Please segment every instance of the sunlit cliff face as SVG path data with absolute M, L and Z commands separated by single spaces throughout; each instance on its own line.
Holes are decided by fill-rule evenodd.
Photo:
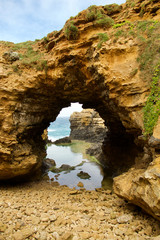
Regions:
M 0 109 L 1 113 L 0 118 L 0 179 L 8 179 L 18 176 L 31 175 L 40 168 L 42 160 L 45 156 L 45 144 L 41 137 L 43 132 L 56 118 L 62 108 L 69 106 L 71 102 L 80 102 L 84 108 L 94 108 L 104 120 L 109 130 L 112 145 L 121 139 L 125 139 L 124 143 L 134 141 L 143 148 L 144 143 L 143 139 L 137 140 L 142 133 L 143 127 L 143 107 L 150 89 L 150 80 L 142 78 L 140 73 L 138 60 L 139 54 L 140 46 L 133 34 L 128 34 L 130 27 L 130 22 L 126 21 L 122 25 L 125 35 L 115 39 L 117 32 L 117 25 L 112 25 L 119 23 L 120 19 L 125 17 L 130 21 L 140 20 L 141 1 L 136 1 L 136 4 L 132 11 L 127 11 L 133 7 L 127 4 L 117 8 L 110 12 L 107 7 L 100 7 L 94 12 L 100 11 L 102 15 L 102 20 L 110 19 L 110 23 L 105 26 L 102 21 L 96 21 L 99 19 L 89 19 L 88 14 L 92 9 L 84 11 L 74 18 L 74 27 L 79 34 L 68 34 L 68 31 L 73 23 L 69 20 L 61 31 L 49 34 L 47 38 L 39 41 L 22 43 L 18 45 L 11 43 L 0 43 L 0 52 L 2 57 L 0 63 Z M 145 13 L 145 19 L 149 18 L 158 19 L 158 9 L 153 12 L 152 9 L 159 4 L 155 0 L 149 8 L 146 4 Z M 15 59 L 9 59 L 6 52 L 17 51 L 20 57 Z M 103 42 L 101 39 L 102 34 L 107 34 L 108 38 Z

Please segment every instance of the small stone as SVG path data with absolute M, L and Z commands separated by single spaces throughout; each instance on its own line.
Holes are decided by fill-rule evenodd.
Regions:
M 83 179 L 90 179 L 91 177 L 88 173 L 81 171 L 76 175 L 80 178 Z
M 0 232 L 5 232 L 8 227 L 8 226 L 2 223 L 0 223 Z
M 71 240 L 73 238 L 73 234 L 68 232 L 66 233 L 62 236 L 62 239 L 64 240 Z
M 108 195 L 112 193 L 112 191 L 110 190 L 106 190 L 106 194 L 108 194 Z
M 73 236 L 72 240 L 79 240 L 78 236 Z
M 44 213 L 41 215 L 41 220 L 42 222 L 46 222 L 49 221 L 49 217 L 48 214 Z
M 13 239 L 16 240 L 24 240 L 24 238 L 22 232 L 18 231 L 17 232 L 13 234 Z
M 76 185 L 79 187 L 84 187 L 84 184 L 81 182 L 80 182 Z
M 33 228 L 24 227 L 26 228 L 21 229 L 23 230 L 18 230 L 17 232 L 13 234 L 13 239 L 16 240 L 23 240 L 27 238 L 33 234 L 37 231 L 37 230 Z
M 56 240 L 60 239 L 59 238 L 59 234 L 57 232 L 53 232 L 52 235 Z
M 148 236 L 152 234 L 152 228 L 153 227 L 149 226 L 144 229 L 144 233 Z
M 42 240 L 47 240 L 47 233 L 44 231 L 43 230 L 40 234 L 39 238 L 37 239 Z
M 37 225 L 40 223 L 40 218 L 38 217 L 32 217 L 32 221 L 31 219 L 32 223 L 32 224 Z
M 123 215 L 121 215 L 121 216 L 117 218 L 117 222 L 123 224 L 121 223 L 126 223 L 131 221 L 133 218 L 133 216 L 125 214 Z
M 111 213 L 110 216 L 111 219 L 116 219 L 116 214 L 115 213 Z
M 56 215 L 52 214 L 54 215 L 49 216 L 49 219 L 51 222 L 56 221 L 57 218 Z

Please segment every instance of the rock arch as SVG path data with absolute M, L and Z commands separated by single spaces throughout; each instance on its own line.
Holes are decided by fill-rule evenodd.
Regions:
M 138 43 L 134 35 L 127 35 L 121 38 L 117 42 L 114 38 L 117 28 L 107 28 L 103 25 L 97 25 L 96 21 L 90 21 L 85 18 L 86 12 L 84 11 L 74 18 L 74 22 L 79 32 L 75 40 L 71 39 L 68 40 L 65 36 L 65 28 L 58 32 L 51 33 L 48 40 L 35 41 L 34 43 L 28 42 L 22 45 L 18 52 L 23 54 L 26 47 L 30 44 L 28 53 L 32 53 L 32 55 L 27 57 L 27 61 L 19 59 L 16 54 L 16 59 L 8 58 L 9 54 L 3 54 L 7 51 L 15 50 L 15 44 L 0 42 L 0 52 L 3 57 L 0 58 L 0 179 L 7 179 L 28 175 L 26 174 L 34 175 L 34 172 L 40 169 L 42 159 L 45 157 L 45 145 L 41 137 L 43 130 L 47 128 L 50 122 L 54 121 L 61 109 L 68 106 L 72 102 L 79 102 L 83 104 L 84 108 L 94 108 L 106 122 L 112 136 L 120 136 L 126 139 L 131 139 L 142 147 L 147 143 L 141 136 L 143 129 L 143 109 L 150 91 L 150 85 L 151 79 L 146 77 L 142 77 L 137 59 L 142 52 Z M 159 167 L 159 158 L 157 158 L 154 164 L 150 165 L 148 171 L 145 172 L 144 166 L 139 170 L 122 176 L 122 182 L 118 179 L 118 183 L 115 190 L 118 194 L 134 202 L 142 207 L 151 214 L 159 219 L 160 217 L 159 190 L 153 186 L 159 186 L 159 176 L 157 170 Z M 141 20 L 140 9 L 143 11 L 144 19 L 152 19 L 159 20 L 159 4 L 157 0 L 146 4 L 142 10 L 141 1 L 136 0 L 134 9 L 129 5 L 123 5 L 121 13 L 113 12 L 112 17 L 120 26 L 124 26 L 124 31 L 127 32 L 131 22 L 125 21 L 125 15 L 129 21 Z M 152 160 L 152 157 L 156 157 L 155 152 L 155 145 L 151 143 L 144 148 L 144 155 L 141 160 Z M 109 40 L 101 44 L 101 49 L 97 46 L 99 42 L 99 33 L 103 34 L 106 33 L 110 36 Z M 127 184 L 127 188 L 123 189 L 123 179 Z M 107 16 L 106 8 L 100 7 Z M 155 200 L 153 207 L 152 200 L 154 194 Z M 139 192 L 133 190 L 138 186 Z M 152 194 L 148 195 L 149 190 L 152 189 Z M 140 190 L 146 191 L 144 195 Z M 121 18 L 122 22 L 118 19 Z
M 123 49 L 116 49 L 104 52 L 104 50 L 99 51 L 92 47 L 88 47 L 87 43 L 91 41 L 90 38 L 86 40 L 85 46 L 79 46 L 80 39 L 77 43 L 67 41 L 63 39 L 54 49 L 47 54 L 48 58 L 48 69 L 47 73 L 31 69 L 24 69 L 21 77 L 15 73 L 1 79 L 1 107 L 3 115 L 1 119 L 1 160 L 2 162 L 0 170 L 1 179 L 27 174 L 38 168 L 41 160 L 45 155 L 44 148 L 44 143 L 42 142 L 41 135 L 44 129 L 48 128 L 50 122 L 54 121 L 62 108 L 68 106 L 72 102 L 81 102 L 85 108 L 93 108 L 97 110 L 103 119 L 107 121 L 107 125 L 113 134 L 130 134 L 136 138 L 141 132 L 142 127 L 141 110 L 145 99 L 144 95 L 148 89 L 148 86 L 142 88 L 143 83 L 138 76 L 131 78 L 129 76 L 133 68 L 137 63 L 135 57 L 137 53 L 137 47 L 130 47 Z

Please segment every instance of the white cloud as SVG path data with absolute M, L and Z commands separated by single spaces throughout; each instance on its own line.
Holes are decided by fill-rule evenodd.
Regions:
M 98 0 L 94 1 L 88 0 L 0 0 L 0 40 L 4 40 L 13 41 L 19 42 L 29 40 L 33 40 L 37 38 L 41 38 L 46 35 L 50 32 L 54 30 L 59 30 L 62 28 L 66 21 L 70 16 L 74 16 L 91 5 L 104 5 L 109 4 L 115 2 L 120 3 L 118 4 L 122 3 L 126 0 Z
M 71 103 L 71 107 L 63 108 L 60 113 L 59 116 L 60 117 L 69 116 L 74 112 L 81 112 L 83 110 L 82 105 L 83 104 L 75 103 Z

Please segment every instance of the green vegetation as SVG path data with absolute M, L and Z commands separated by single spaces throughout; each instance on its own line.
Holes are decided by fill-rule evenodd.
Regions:
M 151 90 L 149 96 L 147 100 L 146 105 L 144 108 L 144 119 L 145 135 L 152 135 L 155 124 L 156 125 L 158 118 L 160 115 L 160 62 L 156 67 L 154 71 L 154 72 L 151 85 Z
M 115 24 L 114 23 L 113 28 L 120 28 L 125 25 L 129 27 L 131 31 L 132 30 L 135 28 L 134 24 L 133 24 L 129 21 L 125 20 L 124 22 Z
M 104 8 L 107 12 L 108 15 L 112 15 L 112 14 L 120 12 L 122 7 L 117 4 L 108 4 L 110 5 L 105 5 Z
M 74 25 L 74 21 L 70 21 L 66 24 L 65 29 L 65 33 L 64 33 L 67 39 L 70 40 L 74 40 L 78 39 L 78 28 Z
M 130 73 L 130 77 L 132 78 L 133 77 L 137 74 L 138 70 L 137 68 L 135 69 Z
M 0 41 L 0 44 L 5 45 L 3 46 L 9 47 L 13 45 L 13 42 L 4 41 Z
M 140 69 L 141 71 L 145 71 L 146 75 L 151 79 L 154 71 L 154 65 L 155 67 L 158 63 L 160 56 L 160 43 L 159 45 L 160 37 L 160 23 L 156 21 L 157 22 L 149 21 L 145 21 L 143 22 L 139 22 L 138 26 L 138 35 L 139 43 L 141 47 L 140 49 L 141 49 L 138 59 L 137 59 L 140 64 Z M 143 34 L 143 36 L 139 35 L 139 34 Z M 147 35 L 147 38 L 144 36 Z
M 98 159 L 97 158 L 93 156 L 89 156 L 89 160 L 92 162 L 94 162 L 100 165 L 102 165 Z
M 97 10 L 97 6 L 95 5 L 90 6 L 87 10 L 87 12 L 86 19 L 89 21 L 93 21 L 97 19 L 97 14 L 100 12 Z
M 133 2 L 132 4 L 131 2 L 131 7 L 134 8 L 135 6 L 135 2 Z
M 89 21 L 95 21 L 95 24 L 98 26 L 105 27 L 109 28 L 110 27 L 114 24 L 114 20 L 110 17 L 105 15 L 103 9 L 98 9 L 97 6 L 93 5 L 91 6 L 87 9 L 86 19 Z
M 48 37 L 44 37 L 43 40 L 46 45 L 49 41 Z
M 131 7 L 134 2 L 132 1 L 134 0 L 126 0 L 126 7 Z
M 137 29 L 138 38 L 139 42 L 140 48 L 139 56 L 137 60 L 138 61 L 140 65 L 141 75 L 142 78 L 146 78 L 143 81 L 152 79 L 151 82 L 151 90 L 145 106 L 144 109 L 144 134 L 145 136 L 150 135 L 152 135 L 153 130 L 156 123 L 160 114 L 160 87 L 159 83 L 160 79 L 160 43 L 159 45 L 160 39 L 160 22 L 156 21 L 140 21 L 142 22 L 138 22 Z
M 99 26 L 105 27 L 107 28 L 111 27 L 114 23 L 114 20 L 110 17 L 106 16 L 103 14 L 101 15 L 97 18 L 96 24 Z
M 124 30 L 119 30 L 115 33 L 115 37 L 117 37 L 118 39 L 118 37 L 123 35 L 124 34 Z
M 123 26 L 127 23 L 125 22 L 121 22 L 123 23 L 118 23 L 113 25 L 113 28 L 118 28 Z
M 99 42 L 97 46 L 98 50 L 99 49 L 101 48 L 103 43 L 109 40 L 109 38 L 107 34 L 108 33 L 100 33 L 98 34 L 99 38 Z
M 143 16 L 145 12 L 145 4 L 143 2 L 141 5 L 141 8 L 139 16 L 142 17 L 143 17 Z
M 25 50 L 32 47 L 34 44 L 34 42 L 32 41 L 28 41 L 24 42 L 15 44 L 14 45 L 12 48 L 13 51 L 17 51 L 22 49 Z
M 35 43 L 36 42 L 29 41 L 25 42 L 14 44 L 14 46 L 10 49 L 13 51 L 20 51 L 21 53 L 19 54 L 21 63 L 26 66 L 31 67 L 33 67 L 40 71 L 46 70 L 45 71 L 47 75 L 47 69 L 48 69 L 47 65 L 47 61 L 43 59 L 43 54 L 38 51 L 35 51 L 33 48 L 33 47 Z M 14 72 L 20 73 L 19 72 L 19 68 L 16 63 L 13 67 Z
M 132 36 L 132 38 L 136 38 L 137 42 L 139 46 L 139 55 L 137 59 L 139 65 L 139 69 L 134 69 L 130 76 L 131 78 L 135 76 L 140 69 L 140 77 L 147 82 L 151 81 L 151 91 L 149 95 L 148 99 L 144 108 L 144 132 L 145 136 L 153 134 L 152 133 L 155 125 L 160 114 L 160 82 L 159 84 L 160 78 L 160 22 L 156 20 L 156 21 L 152 20 L 139 21 L 132 23 L 128 21 L 122 23 L 118 23 L 113 26 L 114 30 L 118 28 L 117 32 L 113 31 L 111 35 L 115 37 L 114 41 L 115 43 L 120 36 L 125 38 Z M 132 3 L 129 0 L 128 3 Z M 127 38 L 125 42 L 127 42 Z

